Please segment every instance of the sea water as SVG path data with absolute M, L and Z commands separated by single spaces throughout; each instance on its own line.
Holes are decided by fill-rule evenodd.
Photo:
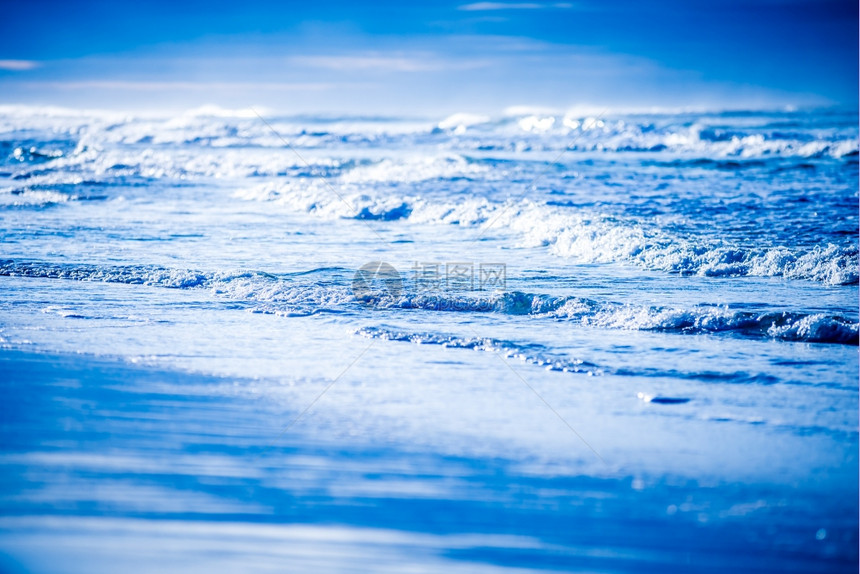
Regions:
M 0 567 L 12 572 L 211 571 L 715 571 L 846 571 L 856 567 L 858 538 L 858 133 L 856 113 L 837 110 L 471 115 L 431 118 L 293 116 L 209 107 L 165 116 L 4 106 L 0 111 L 0 372 L 3 388 L 0 518 Z

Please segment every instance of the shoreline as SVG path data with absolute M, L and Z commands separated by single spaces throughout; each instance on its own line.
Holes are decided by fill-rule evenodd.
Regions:
M 500 564 L 546 571 L 570 569 L 681 571 L 693 567 L 703 571 L 756 571 L 763 569 L 840 571 L 857 559 L 856 507 L 846 508 L 843 498 L 851 492 L 848 476 L 844 493 L 764 483 L 698 484 L 694 478 L 646 482 L 629 476 L 608 478 L 527 473 L 506 459 L 456 459 L 445 455 L 286 440 L 267 456 L 250 456 L 248 447 L 261 441 L 246 410 L 254 403 L 220 394 L 220 378 L 122 364 L 109 359 L 1 350 L 7 440 L 2 453 L 5 480 L 0 527 L 0 551 L 33 571 L 97 572 L 133 563 L 140 569 L 180 570 L 192 560 L 196 568 L 227 572 L 246 564 L 252 572 L 289 565 L 350 572 L 358 554 L 362 560 L 389 560 L 392 572 L 410 563 L 419 571 L 513 571 Z M 263 549 L 277 540 L 279 549 L 267 555 Z M 169 550 L 154 556 L 151 548 L 166 544 Z M 214 412 L 223 417 L 220 427 L 212 426 Z M 223 563 L 210 559 L 220 552 Z

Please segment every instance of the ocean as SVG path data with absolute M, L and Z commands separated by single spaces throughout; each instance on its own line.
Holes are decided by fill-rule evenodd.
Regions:
M 207 107 L 166 115 L 0 106 L 0 466 L 0 572 L 549 572 L 855 572 L 858 554 L 858 112 L 832 109 L 559 113 L 522 109 L 494 116 L 461 113 L 446 117 L 283 116 L 262 110 Z

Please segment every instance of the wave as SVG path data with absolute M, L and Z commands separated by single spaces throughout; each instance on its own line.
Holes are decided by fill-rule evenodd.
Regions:
M 471 179 L 479 176 L 485 177 L 490 170 L 488 166 L 470 162 L 460 155 L 450 154 L 451 155 L 419 156 L 407 158 L 397 161 L 386 159 L 366 165 L 359 166 L 346 172 L 339 178 L 339 182 L 347 185 L 354 184 L 409 183 L 432 180 Z
M 311 272 L 297 274 L 275 275 L 264 272 L 239 270 L 210 272 L 188 269 L 167 268 L 151 265 L 110 266 L 100 265 L 53 263 L 33 261 L 8 260 L 0 260 L 0 276 L 57 279 L 138 285 L 175 289 L 207 289 L 214 295 L 243 305 L 250 311 L 291 315 L 303 315 L 324 312 L 328 310 L 338 312 L 339 308 L 355 306 L 355 299 L 347 287 L 317 284 L 312 281 L 301 281 L 302 277 Z M 315 272 L 331 272 L 330 268 Z
M 701 334 L 728 333 L 747 337 L 821 343 L 858 344 L 858 323 L 844 317 L 824 314 L 781 311 L 754 312 L 735 310 L 727 307 L 701 306 L 689 309 L 649 306 L 635 306 L 615 304 L 589 305 L 579 300 L 571 300 L 549 313 L 551 316 L 577 320 L 586 325 L 608 328 Z
M 503 223 L 524 233 L 524 245 L 546 245 L 554 254 L 583 263 L 630 263 L 646 269 L 689 275 L 717 277 L 735 277 L 754 276 L 812 280 L 834 285 L 854 284 L 858 282 L 858 251 L 856 246 L 841 246 L 830 244 L 806 248 L 796 247 L 741 247 L 722 240 L 704 237 L 682 238 L 658 229 L 650 229 L 635 222 L 605 215 L 585 216 L 565 214 L 532 205 L 505 215 Z
M 226 110 L 218 108 L 203 108 L 168 117 L 89 112 L 4 105 L 0 110 L 0 134 L 38 130 L 72 136 L 88 147 L 115 145 L 177 146 L 214 149 L 237 148 L 284 148 L 282 136 L 295 148 L 326 148 L 334 145 L 381 146 L 391 149 L 404 149 L 427 144 L 447 147 L 451 150 L 523 150 L 608 152 L 638 152 L 692 155 L 709 158 L 761 158 L 776 157 L 839 158 L 857 155 L 856 117 L 835 116 L 824 124 L 805 124 L 803 113 L 761 114 L 759 122 L 747 122 L 727 128 L 725 114 L 625 114 L 591 115 L 584 113 L 535 113 L 525 110 L 495 118 L 460 113 L 436 122 L 430 119 L 271 116 L 266 119 L 281 136 L 276 135 L 250 110 Z M 784 125 L 795 125 L 787 132 Z
M 438 345 L 448 348 L 466 349 L 499 353 L 505 357 L 515 359 L 530 364 L 543 367 L 547 370 L 592 375 L 604 375 L 604 369 L 593 363 L 584 360 L 553 356 L 543 345 L 533 344 L 525 344 L 487 337 L 461 337 L 452 335 L 432 333 L 415 333 L 396 330 L 384 327 L 364 327 L 357 330 L 355 334 L 366 338 L 434 345 Z
M 153 266 L 107 266 L 0 260 L 0 276 L 13 276 L 146 285 L 179 289 L 201 288 L 210 290 L 214 295 L 241 304 L 251 311 L 291 316 L 324 313 L 359 313 L 369 308 L 474 313 L 497 313 L 540 320 L 559 320 L 590 327 L 613 329 L 670 332 L 685 334 L 727 334 L 735 336 L 816 343 L 858 344 L 858 323 L 842 316 L 817 313 L 766 310 L 754 312 L 719 306 L 702 305 L 691 308 L 635 305 L 570 296 L 557 296 L 520 292 L 499 292 L 477 296 L 453 293 L 419 293 L 405 292 L 396 296 L 373 291 L 356 296 L 346 285 L 351 275 L 347 269 L 325 269 L 307 273 L 284 275 L 247 271 L 223 271 L 211 273 L 185 269 L 172 269 Z
M 683 237 L 642 224 L 633 219 L 601 214 L 578 213 L 562 207 L 525 200 L 500 203 L 483 198 L 471 198 L 455 202 L 415 196 L 381 195 L 370 190 L 350 192 L 347 186 L 336 195 L 321 181 L 274 181 L 236 191 L 236 197 L 247 200 L 276 201 L 297 211 L 329 218 L 350 218 L 389 221 L 402 220 L 422 224 L 447 224 L 471 227 L 492 225 L 493 232 L 516 232 L 521 247 L 546 247 L 554 254 L 578 263 L 625 263 L 646 269 L 685 275 L 716 277 L 777 277 L 815 281 L 833 285 L 857 284 L 860 276 L 857 245 L 843 246 L 830 244 L 807 247 L 742 247 L 723 240 L 704 237 Z
M 0 260 L 0 276 L 60 279 L 80 281 L 98 281 L 108 283 L 117 283 L 156 286 L 179 289 L 206 286 L 212 280 L 202 272 L 182 269 L 171 269 L 144 265 L 122 266 L 109 266 L 78 264 L 62 264 L 26 261 L 7 260 Z
M 43 207 L 78 199 L 76 196 L 48 190 L 28 190 L 24 191 L 16 191 L 12 193 L 4 194 L 0 194 L 0 206 L 13 208 L 20 207 Z
M 643 306 L 601 301 L 577 297 L 559 297 L 518 292 L 507 292 L 480 297 L 470 297 L 447 294 L 429 294 L 407 295 L 397 298 L 369 295 L 364 298 L 363 303 L 382 308 L 397 308 L 457 312 L 493 312 L 511 315 L 527 315 L 538 318 L 562 319 L 586 326 L 615 329 L 670 332 L 689 334 L 710 334 L 723 333 L 753 338 L 765 338 L 793 341 L 858 345 L 858 323 L 840 316 L 815 313 L 780 311 L 749 312 L 722 306 L 698 306 L 690 309 L 654 306 Z
M 163 180 L 172 183 L 197 179 L 233 179 L 267 177 L 308 178 L 324 177 L 329 178 L 336 177 L 360 163 L 353 161 L 342 161 L 323 158 L 308 166 L 296 158 L 285 158 L 282 152 L 271 150 L 250 156 L 238 150 L 229 150 L 216 154 L 201 154 L 192 150 L 148 149 L 107 149 L 80 143 L 73 152 L 33 165 L 25 165 L 11 173 L 10 190 L 26 190 L 35 186 L 78 185 L 86 181 L 108 184 L 120 184 L 131 178 L 152 182 Z
M 441 333 L 413 332 L 381 325 L 360 327 L 354 333 L 365 338 L 425 345 L 436 345 L 448 348 L 497 353 L 505 358 L 544 368 L 549 371 L 583 374 L 589 376 L 616 375 L 635 377 L 684 379 L 740 385 L 770 385 L 778 383 L 808 385 L 811 383 L 787 380 L 769 373 L 738 371 L 686 371 L 641 365 L 634 367 L 615 367 L 599 364 L 580 358 L 565 356 L 553 352 L 543 345 L 531 342 L 522 342 L 479 336 L 463 336 Z M 638 399 L 659 404 L 684 404 L 693 399 L 685 397 L 671 397 L 647 394 L 639 392 Z M 823 388 L 844 388 L 830 381 L 822 381 L 814 385 Z

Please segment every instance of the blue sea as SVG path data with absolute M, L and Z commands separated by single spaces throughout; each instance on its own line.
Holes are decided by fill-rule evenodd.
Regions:
M 858 553 L 858 112 L 811 110 L 623 113 L 604 109 L 563 114 L 518 108 L 501 115 L 457 114 L 445 117 L 284 116 L 262 110 L 207 107 L 160 116 L 5 105 L 0 116 L 0 572 L 142 572 L 856 572 Z

